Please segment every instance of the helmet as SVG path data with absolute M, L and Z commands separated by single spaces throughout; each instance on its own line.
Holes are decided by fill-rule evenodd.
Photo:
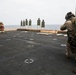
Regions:
M 65 17 L 66 20 L 70 19 L 71 17 L 75 17 L 75 16 L 72 12 L 68 12 Z

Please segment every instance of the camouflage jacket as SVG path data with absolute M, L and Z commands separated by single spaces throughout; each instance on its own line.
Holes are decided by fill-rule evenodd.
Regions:
M 75 28 L 72 22 L 74 21 L 72 20 L 76 18 L 76 17 L 74 17 L 66 21 L 65 22 L 60 28 L 60 30 L 66 30 L 70 31 L 75 30 Z

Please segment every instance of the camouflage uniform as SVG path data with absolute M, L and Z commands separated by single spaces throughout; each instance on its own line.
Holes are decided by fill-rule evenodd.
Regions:
M 71 32 L 75 29 L 74 24 L 73 26 L 72 20 L 76 17 L 71 13 L 70 17 L 66 19 L 65 23 L 60 27 L 60 30 L 67 30 L 68 40 L 67 41 L 67 45 L 66 54 L 69 59 L 71 52 L 71 47 L 70 42 L 71 38 L 69 34 Z M 67 15 L 66 15 L 67 17 L 69 16 Z M 66 18 L 66 17 L 65 16 L 65 18 Z

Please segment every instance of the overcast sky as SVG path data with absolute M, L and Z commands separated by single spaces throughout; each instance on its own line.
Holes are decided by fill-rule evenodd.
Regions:
M 32 19 L 32 23 L 35 24 L 36 24 L 36 21 L 39 17 L 41 20 L 44 19 L 46 24 L 61 24 L 65 21 L 64 17 L 67 12 L 72 11 L 74 14 L 75 12 L 75 0 L 0 0 L 0 21 L 1 21 L 6 25 L 19 25 L 21 20 L 30 19 Z

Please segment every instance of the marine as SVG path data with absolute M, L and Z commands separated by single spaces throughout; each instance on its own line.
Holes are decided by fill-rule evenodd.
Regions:
M 68 38 L 67 39 L 67 43 L 66 46 L 67 44 L 66 54 L 67 58 L 70 58 L 71 54 L 71 53 L 75 54 L 75 61 L 76 59 L 76 17 L 72 12 L 68 12 L 65 17 L 66 21 L 65 22 L 60 28 L 60 30 L 67 30 L 67 34 Z M 74 73 L 76 73 L 76 66 L 73 70 Z

